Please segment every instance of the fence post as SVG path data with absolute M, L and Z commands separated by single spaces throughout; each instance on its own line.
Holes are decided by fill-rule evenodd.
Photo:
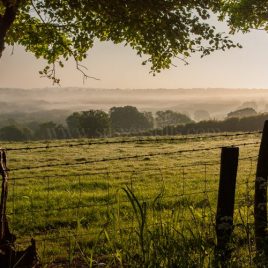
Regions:
M 26 267 L 30 268 L 33 267 L 37 267 L 38 259 L 36 249 L 35 240 L 33 239 L 31 240 L 31 244 L 26 250 L 20 251 L 16 251 L 15 242 L 16 236 L 12 234 L 9 230 L 8 223 L 6 215 L 6 207 L 8 192 L 8 175 L 6 163 L 6 154 L 4 150 L 0 148 L 0 177 L 2 177 L 2 185 L 0 207 L 0 267 Z
M 8 176 L 6 164 L 6 156 L 5 151 L 4 151 L 0 149 L 0 172 L 2 179 L 2 187 L 1 194 L 0 211 L 0 245 L 4 244 L 8 241 L 9 243 L 14 241 L 15 239 L 14 235 L 11 234 L 8 227 L 8 224 L 6 216 L 6 206 L 8 191 Z
M 215 261 L 222 264 L 227 263 L 231 255 L 231 251 L 228 245 L 230 241 L 230 239 L 233 229 L 233 223 L 234 205 L 235 197 L 236 181 L 238 165 L 239 151 L 239 147 L 223 147 L 221 153 L 221 162 L 220 177 L 218 197 L 217 211 L 216 218 L 216 225 L 217 245 L 215 249 Z
M 265 257 L 266 263 L 268 259 L 268 246 L 267 223 L 267 188 L 268 166 L 268 119 L 264 125 L 263 133 L 260 147 L 257 166 L 255 184 L 254 212 L 255 222 L 255 240 L 256 244 L 257 254 L 259 256 Z

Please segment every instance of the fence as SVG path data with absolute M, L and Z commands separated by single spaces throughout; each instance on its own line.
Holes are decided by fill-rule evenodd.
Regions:
M 192 231 L 188 227 L 194 224 L 197 231 L 201 228 L 205 230 L 200 239 L 216 241 L 217 232 L 215 232 L 215 224 L 221 161 L 219 155 L 223 147 L 240 147 L 240 152 L 234 212 L 234 234 L 245 241 L 245 251 L 250 252 L 246 262 L 252 264 L 255 248 L 252 242 L 252 234 L 254 219 L 252 210 L 256 160 L 260 143 L 260 132 L 243 133 L 177 137 L 103 140 L 97 141 L 61 141 L 35 145 L 21 144 L 8 145 L 6 149 L 8 154 L 10 183 L 7 210 L 0 213 L 6 216 L 12 233 L 16 233 L 18 250 L 24 249 L 32 237 L 35 238 L 38 254 L 42 264 L 54 267 L 58 264 L 73 267 L 90 266 L 100 264 L 120 263 L 119 257 L 115 257 L 115 247 L 103 245 L 105 239 L 107 245 L 113 241 L 121 241 L 123 237 L 131 238 L 132 244 L 137 246 L 142 237 L 134 238 L 135 231 L 145 234 L 149 229 L 151 233 L 160 226 L 171 226 L 175 230 L 184 230 L 189 235 Z M 140 253 L 136 248 L 134 256 L 140 255 L 140 258 L 128 259 L 129 263 L 147 263 L 148 259 L 143 240 Z M 86 250 L 96 248 L 100 244 L 96 255 Z M 213 236 L 203 237 L 212 228 L 214 232 Z M 104 262 L 100 257 L 106 254 Z M 211 248 L 211 244 L 206 246 Z

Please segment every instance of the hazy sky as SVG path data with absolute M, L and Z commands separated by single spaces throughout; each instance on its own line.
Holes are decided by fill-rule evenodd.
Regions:
M 209 56 L 202 59 L 198 56 L 192 56 L 189 67 L 178 61 L 174 63 L 179 67 L 173 67 L 169 70 L 164 71 L 155 77 L 149 74 L 149 67 L 141 65 L 142 59 L 137 56 L 134 51 L 127 47 L 110 43 L 96 43 L 95 47 L 88 53 L 88 59 L 83 63 L 88 69 L 88 74 L 101 79 L 100 81 L 95 81 L 89 78 L 83 85 L 83 80 L 81 74 L 75 70 L 75 65 L 71 62 L 67 64 L 63 71 L 60 70 L 59 75 L 62 87 L 75 86 L 79 87 L 116 88 L 182 88 L 205 87 L 246 88 L 268 88 L 268 33 L 261 31 L 254 31 L 249 34 L 243 35 L 237 35 L 234 40 L 238 41 L 244 46 L 243 49 L 235 49 L 225 52 L 217 52 Z M 38 72 L 45 64 L 40 60 L 36 60 L 31 54 L 27 53 L 20 47 L 16 47 L 11 57 L 11 48 L 7 48 L 0 62 L 0 87 L 18 87 L 22 88 L 45 87 L 49 87 L 53 84 L 45 78 L 40 78 Z

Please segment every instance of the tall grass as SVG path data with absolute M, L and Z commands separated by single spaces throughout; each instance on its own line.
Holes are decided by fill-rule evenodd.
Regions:
M 126 186 L 123 190 L 127 196 L 132 209 L 133 217 L 132 225 L 128 228 L 122 228 L 119 226 L 113 226 L 113 228 L 105 228 L 101 231 L 96 243 L 92 246 L 90 258 L 91 267 L 96 266 L 100 264 L 106 267 L 168 267 L 172 268 L 177 267 L 221 267 L 215 256 L 216 239 L 214 222 L 215 217 L 208 200 L 204 201 L 200 210 L 192 206 L 190 201 L 184 200 L 184 210 L 178 207 L 171 211 L 166 211 L 165 205 L 159 196 L 151 203 L 142 202 L 137 197 L 133 189 Z M 253 259 L 254 255 L 253 240 L 248 241 L 244 235 L 244 231 L 252 233 L 252 230 L 248 222 L 241 222 L 241 224 L 236 228 L 230 244 L 231 258 L 225 267 L 254 267 Z M 113 225 L 121 221 L 117 218 Z M 187 210 L 187 219 L 185 219 L 185 210 Z M 118 212 L 114 217 L 118 217 Z M 120 210 L 120 206 L 116 209 Z

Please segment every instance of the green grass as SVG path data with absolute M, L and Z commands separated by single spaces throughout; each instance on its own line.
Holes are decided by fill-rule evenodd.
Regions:
M 217 194 L 219 179 L 219 163 L 205 165 L 206 162 L 220 162 L 220 149 L 215 150 L 180 154 L 163 155 L 118 161 L 101 162 L 89 164 L 15 171 L 11 169 L 50 164 L 72 163 L 116 157 L 202 148 L 259 142 L 261 135 L 255 134 L 247 137 L 203 139 L 188 142 L 136 143 L 108 145 L 77 146 L 53 149 L 26 151 L 8 151 L 8 166 L 10 170 L 8 205 L 8 215 L 11 231 L 16 234 L 18 246 L 25 248 L 33 236 L 37 241 L 38 253 L 45 267 L 94 267 L 99 263 L 104 263 L 106 267 L 212 267 L 215 242 L 215 217 Z M 239 161 L 235 213 L 235 227 L 232 239 L 234 249 L 230 265 L 235 267 L 248 267 L 253 266 L 254 257 L 252 199 L 256 159 Z M 258 145 L 240 147 L 240 159 L 258 155 Z M 32 142 L 30 143 L 3 143 L 2 148 L 45 145 L 47 142 Z M 82 142 L 87 140 L 49 141 L 50 145 Z M 135 210 L 140 205 L 141 209 Z

